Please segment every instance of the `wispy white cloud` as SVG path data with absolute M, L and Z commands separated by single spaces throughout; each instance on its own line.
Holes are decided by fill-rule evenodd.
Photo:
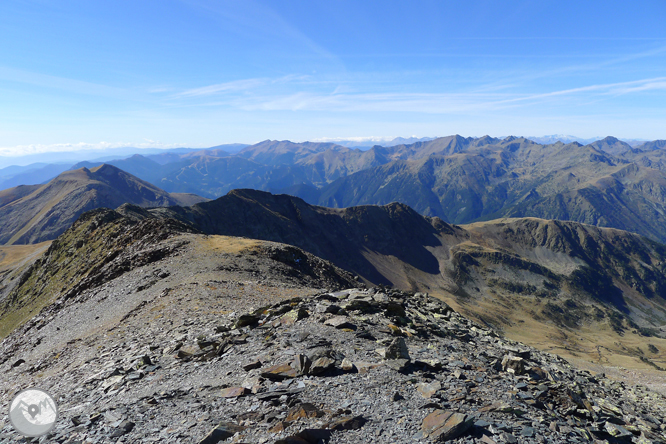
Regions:
M 666 90 L 666 78 L 659 79 L 653 79 L 655 80 L 636 85 L 628 85 L 614 89 L 611 93 L 621 95 L 654 90 Z
M 73 79 L 49 75 L 27 71 L 4 66 L 0 66 L 0 80 L 21 83 L 41 87 L 62 90 L 74 93 L 101 96 L 122 97 L 126 97 L 130 94 L 127 90 L 110 86 Z
M 171 93 L 175 91 L 175 88 L 174 88 L 170 86 L 156 86 L 147 90 L 148 93 L 153 94 L 167 93 Z
M 226 105 L 232 104 L 239 108 L 249 111 L 296 111 L 381 112 L 385 111 L 444 114 L 467 112 L 487 111 L 548 103 L 557 100 L 588 100 L 592 97 L 606 97 L 660 90 L 666 91 L 666 77 L 660 77 L 626 82 L 589 85 L 581 87 L 532 94 L 514 93 L 350 93 L 336 93 L 298 92 L 280 96 L 255 97 L 224 103 Z
M 666 51 L 666 46 L 660 46 L 646 50 L 633 52 L 616 56 L 605 56 L 598 54 L 594 55 L 586 54 L 581 56 L 589 60 L 600 58 L 602 60 L 589 61 L 585 63 L 558 66 L 546 70 L 510 71 L 502 76 L 506 79 L 502 82 L 519 85 L 528 81 L 532 81 L 547 78 L 552 78 L 556 79 L 565 76 L 572 76 L 589 73 L 599 72 L 603 72 L 612 67 L 616 70 L 626 64 L 633 65 L 637 61 L 663 55 Z M 573 57 L 569 54 L 561 54 L 558 56 Z
M 578 95 L 582 93 L 590 93 L 595 92 L 604 95 L 621 95 L 650 90 L 666 90 L 666 77 L 658 77 L 660 78 L 644 79 L 634 81 L 614 83 L 590 85 L 582 87 L 561 90 L 538 94 L 533 94 L 497 102 L 497 104 L 525 101 L 535 101 L 560 96 L 569 96 Z
M 185 97 L 206 96 L 220 93 L 240 91 L 253 89 L 264 85 L 268 83 L 270 79 L 255 78 L 253 79 L 247 79 L 215 84 L 197 88 L 186 90 L 175 95 L 178 97 Z
M 290 83 L 306 81 L 311 76 L 303 75 L 296 75 L 292 74 L 276 78 L 254 78 L 244 79 L 221 83 L 190 89 L 178 93 L 173 97 L 180 98 L 208 96 L 224 93 L 228 93 L 257 90 L 262 87 L 272 85 L 282 85 Z
M 0 156 L 14 157 L 53 152 L 99 151 L 102 152 L 106 150 L 120 148 L 135 148 L 139 149 L 160 148 L 175 148 L 184 146 L 184 144 L 169 144 L 144 138 L 142 142 L 107 142 L 103 141 L 95 143 L 89 143 L 85 142 L 73 143 L 41 144 L 36 144 L 9 146 L 0 147 Z

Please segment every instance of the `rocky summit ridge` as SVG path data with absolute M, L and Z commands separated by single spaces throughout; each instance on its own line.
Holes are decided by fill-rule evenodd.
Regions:
M 55 396 L 62 414 L 54 430 L 43 441 L 63 443 L 281 443 L 434 442 L 475 443 L 666 442 L 666 398 L 653 388 L 632 385 L 578 369 L 560 357 L 511 341 L 492 329 L 468 319 L 441 300 L 427 294 L 379 286 L 363 286 L 353 274 L 296 247 L 269 241 L 202 233 L 176 220 L 145 217 L 147 210 L 127 206 L 119 212 L 103 209 L 84 215 L 24 273 L 4 300 L 6 306 L 36 307 L 37 312 L 0 342 L 0 441 L 26 442 L 12 430 L 5 412 L 14 394 L 23 387 L 40 386 Z

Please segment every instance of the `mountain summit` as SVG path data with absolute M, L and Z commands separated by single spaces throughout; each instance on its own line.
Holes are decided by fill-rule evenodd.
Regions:
M 206 199 L 191 195 L 170 194 L 153 185 L 110 165 L 104 164 L 91 169 L 85 168 L 64 172 L 43 186 L 17 187 L 3 191 L 0 203 L 0 243 L 5 245 L 35 243 L 54 239 L 68 228 L 83 212 L 102 207 L 115 208 L 125 203 L 130 203 L 144 207 L 165 206 L 182 204 L 189 205 Z

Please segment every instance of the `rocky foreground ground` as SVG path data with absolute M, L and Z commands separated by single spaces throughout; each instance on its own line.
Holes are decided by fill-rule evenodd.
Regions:
M 244 241 L 215 253 L 209 238 L 191 234 L 166 239 L 160 246 L 171 245 L 169 253 L 47 309 L 3 341 L 0 371 L 0 442 L 28 442 L 14 432 L 7 418 L 8 405 L 16 391 L 35 385 L 55 395 L 60 407 L 60 418 L 53 432 L 32 442 L 85 443 L 300 443 L 475 443 L 666 442 L 666 401 L 661 394 L 581 371 L 556 356 L 509 341 L 461 316 L 441 301 L 420 293 L 414 294 L 381 287 L 336 290 L 334 282 L 351 284 L 353 277 L 341 273 L 325 281 L 320 270 L 337 273 L 330 265 L 294 248 L 265 243 L 248 246 Z

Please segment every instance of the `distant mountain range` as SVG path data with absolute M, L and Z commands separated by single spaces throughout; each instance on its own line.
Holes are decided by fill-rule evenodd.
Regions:
M 602 137 L 584 138 L 568 135 L 549 135 L 545 136 L 530 136 L 526 138 L 540 144 L 553 144 L 558 142 L 567 143 L 577 142 L 584 145 L 589 144 L 602 139 Z M 639 139 L 619 139 L 633 147 L 637 147 L 647 142 L 647 140 Z
M 369 149 L 350 148 L 333 143 L 275 141 L 267 140 L 251 146 L 223 146 L 202 150 L 177 150 L 105 161 L 107 165 L 112 165 L 168 193 L 187 193 L 214 199 L 238 188 L 249 188 L 297 196 L 312 204 L 335 207 L 402 202 L 424 215 L 436 216 L 447 222 L 461 224 L 503 217 L 534 217 L 575 221 L 636 232 L 662 242 L 666 242 L 666 141 L 651 141 L 635 146 L 611 136 L 582 146 L 579 142 L 543 144 L 524 138 L 462 137 L 457 135 L 391 146 L 374 146 Z M 0 178 L 15 186 L 20 179 L 58 172 L 62 165 L 38 164 L 31 168 L 15 167 L 0 170 Z M 104 162 L 79 162 L 72 167 L 92 169 Z M 7 195 L 17 196 L 26 191 L 15 190 Z
M 392 139 L 376 137 L 376 138 L 371 137 L 367 138 L 363 137 L 348 139 L 341 138 L 339 139 L 326 139 L 326 142 L 333 143 L 351 148 L 355 148 L 366 149 L 377 145 L 387 147 L 404 144 L 412 144 L 418 142 L 423 142 L 433 140 L 437 137 L 425 137 L 419 138 L 415 136 L 407 137 L 408 138 L 398 137 Z
M 158 148 L 148 148 L 118 147 L 120 148 L 96 149 L 87 149 L 71 151 L 54 151 L 44 152 L 20 156 L 0 156 L 0 177 L 3 177 L 3 170 L 8 167 L 17 166 L 29 166 L 38 163 L 48 163 L 67 164 L 71 165 L 77 162 L 88 160 L 103 162 L 104 161 L 127 157 L 139 153 L 147 156 L 168 153 L 181 154 L 193 151 L 197 151 L 202 148 L 185 148 L 187 147 L 166 149 Z M 227 144 L 214 147 L 212 148 L 222 148 L 230 152 L 237 152 L 248 144 Z

